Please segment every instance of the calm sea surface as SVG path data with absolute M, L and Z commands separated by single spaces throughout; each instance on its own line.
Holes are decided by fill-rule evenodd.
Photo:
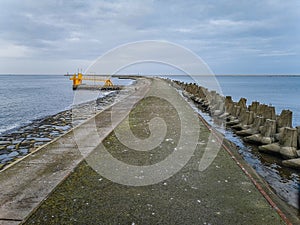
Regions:
M 57 113 L 64 110 L 72 104 L 73 95 L 72 90 L 72 84 L 67 77 L 61 76 L 28 75 L 0 75 L 0 133 L 28 123 L 33 120 Z

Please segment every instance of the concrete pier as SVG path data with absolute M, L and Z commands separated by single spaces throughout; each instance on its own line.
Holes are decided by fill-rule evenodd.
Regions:
M 199 117 L 178 91 L 167 82 L 159 79 L 139 79 L 137 83 L 123 100 L 97 114 L 97 115 L 9 168 L 0 173 L 0 224 L 163 224 L 289 224 L 289 221 L 299 222 L 295 212 L 278 198 L 259 177 L 242 159 L 232 145 L 228 142 L 220 143 L 220 136 Z M 192 150 L 187 147 L 195 145 L 190 158 L 182 165 L 175 160 L 160 172 L 151 175 L 154 179 L 180 165 L 179 170 L 165 179 L 146 185 L 130 185 L 114 182 L 99 170 L 91 165 L 95 160 L 110 157 L 103 149 L 104 148 L 115 158 L 138 169 L 140 176 L 131 178 L 138 183 L 147 179 L 145 166 L 155 164 L 178 152 L 181 141 L 187 150 L 186 154 L 179 154 L 179 159 L 183 158 Z M 154 137 L 153 141 L 162 138 L 161 142 L 150 151 L 138 151 L 128 147 L 117 138 L 118 132 L 132 133 L 141 140 Z M 161 126 L 163 122 L 154 118 L 162 118 L 166 126 L 165 135 L 156 137 L 152 125 Z M 130 177 L 119 177 L 122 173 L 109 164 L 104 166 L 114 171 L 115 179 L 130 180 Z M 200 102 L 207 107 L 208 102 L 216 100 L 215 93 Z M 191 118 L 182 116 L 181 112 L 175 110 L 179 104 L 185 112 L 193 114 Z M 211 163 L 204 170 L 198 169 L 203 160 Z M 195 143 L 188 141 L 195 133 L 197 127 L 199 133 Z M 184 120 L 193 121 L 196 117 L 195 126 L 188 127 Z M 97 134 L 88 132 L 92 126 L 96 126 Z M 190 91 L 199 93 L 194 86 L 190 86 Z M 112 117 L 113 109 L 118 109 L 117 113 Z M 243 104 L 237 107 L 245 108 Z M 150 121 L 157 121 L 154 125 Z M 187 138 L 182 139 L 182 134 Z

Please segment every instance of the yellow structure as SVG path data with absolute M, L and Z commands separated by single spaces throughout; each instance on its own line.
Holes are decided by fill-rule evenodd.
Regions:
M 70 80 L 73 80 L 73 89 L 75 89 L 80 85 L 82 84 L 82 80 L 84 80 L 99 81 L 104 82 L 104 86 L 107 86 L 112 87 L 113 85 L 112 80 L 111 82 L 110 78 L 106 78 L 94 75 L 83 75 L 83 74 L 79 72 L 79 73 L 76 74 L 76 72 L 71 78 L 70 76 Z

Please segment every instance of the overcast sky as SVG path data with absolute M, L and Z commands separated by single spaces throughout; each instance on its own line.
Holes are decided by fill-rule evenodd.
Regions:
M 128 0 L 116 1 L 78 0 L 73 1 L 53 0 L 0 0 L 0 74 L 8 74 L 21 73 L 30 74 L 63 74 L 67 72 L 75 72 L 77 68 L 86 69 L 95 59 L 111 49 L 123 44 L 130 42 L 146 40 L 160 40 L 169 41 L 183 46 L 194 52 L 202 58 L 216 74 L 300 74 L 300 0 L 294 0 L 195 0 L 167 1 L 132 1 Z

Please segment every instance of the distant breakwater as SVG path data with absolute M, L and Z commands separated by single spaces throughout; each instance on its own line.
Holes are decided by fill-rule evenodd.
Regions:
M 241 98 L 238 102 L 234 102 L 231 96 L 223 96 L 215 91 L 211 91 L 194 83 L 186 83 L 179 81 L 174 81 L 174 83 L 183 90 L 183 95 L 190 98 L 201 110 L 208 113 L 213 118 L 222 121 L 225 126 L 230 128 L 246 142 L 252 143 L 258 146 L 259 151 L 266 153 L 275 155 L 282 159 L 282 165 L 293 168 L 300 169 L 300 125 L 294 128 L 292 125 L 292 116 L 293 112 L 289 110 L 282 110 L 281 115 L 276 115 L 275 107 L 271 106 L 255 101 L 248 106 L 247 105 L 247 98 Z

